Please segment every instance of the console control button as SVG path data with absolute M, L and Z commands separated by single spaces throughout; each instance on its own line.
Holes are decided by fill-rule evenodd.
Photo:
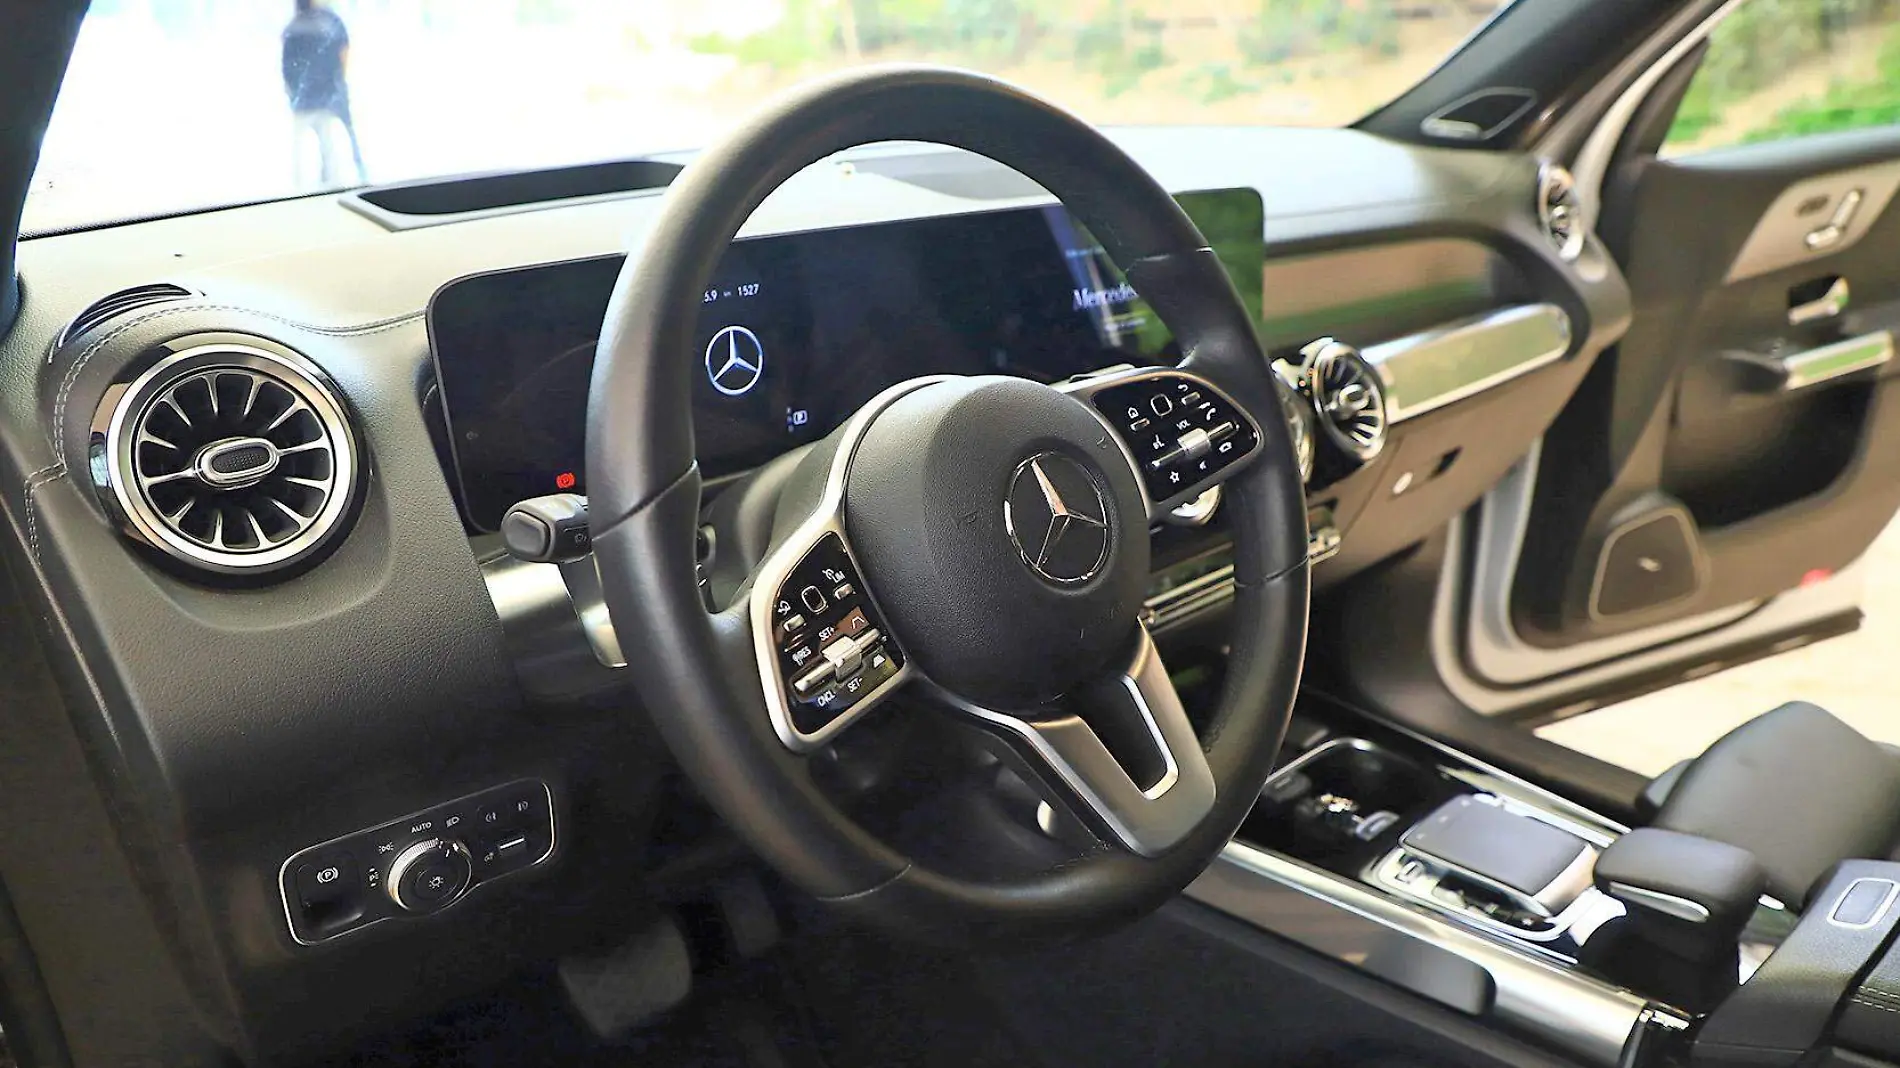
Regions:
M 473 877 L 473 866 L 468 850 L 460 841 L 452 839 L 426 839 L 412 845 L 400 854 L 390 868 L 386 889 L 394 902 L 406 911 L 420 913 L 436 911 L 450 904 L 470 887 Z
M 1091 395 L 1090 401 L 1116 427 L 1136 459 L 1149 497 L 1156 503 L 1193 498 L 1227 468 L 1253 453 L 1259 442 L 1257 429 L 1237 408 L 1208 387 L 1183 374 L 1162 372 L 1107 387 Z
M 356 894 L 360 888 L 356 864 L 348 853 L 321 856 L 299 865 L 296 874 L 296 883 L 298 898 L 306 908 L 319 908 Z

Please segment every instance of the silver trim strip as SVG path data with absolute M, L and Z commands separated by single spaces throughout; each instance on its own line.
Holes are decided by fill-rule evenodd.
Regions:
M 1643 997 L 1467 930 L 1383 894 L 1287 858 L 1234 841 L 1186 891 L 1188 897 L 1474 1017 L 1490 1017 L 1593 1065 L 1615 1068 L 1650 1005 Z M 1321 903 L 1322 913 L 1298 901 L 1302 898 Z
M 1365 348 L 1360 353 L 1376 368 L 1384 385 L 1389 418 L 1395 424 L 1472 396 L 1557 361 L 1570 350 L 1573 334 L 1569 316 L 1555 304 L 1541 303 L 1506 308 Z
M 1645 888 L 1617 882 L 1610 882 L 1608 892 L 1616 898 L 1640 903 L 1661 914 L 1692 923 L 1706 923 L 1711 915 L 1706 906 L 1689 899 Z
M 1117 682 L 1164 760 L 1164 772 L 1156 783 L 1144 789 L 1136 783 L 1087 722 L 1075 714 L 1034 721 L 984 708 L 932 683 L 937 699 L 1021 740 L 1134 854 L 1155 857 L 1175 845 L 1201 822 L 1214 803 L 1217 787 L 1199 740 L 1145 627 L 1140 632 L 1135 651 Z
M 1842 377 L 1881 366 L 1891 361 L 1894 355 L 1894 341 L 1890 331 L 1878 331 L 1774 359 L 1784 376 L 1780 388 L 1782 392 L 1790 392 L 1829 382 Z

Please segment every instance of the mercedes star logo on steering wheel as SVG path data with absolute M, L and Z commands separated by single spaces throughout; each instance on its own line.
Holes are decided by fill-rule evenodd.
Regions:
M 740 397 L 752 390 L 762 378 L 765 356 L 763 347 L 757 335 L 744 326 L 732 325 L 719 330 L 709 342 L 705 351 L 705 369 L 712 387 L 725 396 Z
M 1107 559 L 1110 541 L 1106 498 L 1096 477 L 1080 463 L 1058 452 L 1043 452 L 1021 463 L 1014 473 L 1004 507 L 1005 527 L 1027 566 L 1044 579 L 1062 585 L 1078 584 L 1095 576 Z

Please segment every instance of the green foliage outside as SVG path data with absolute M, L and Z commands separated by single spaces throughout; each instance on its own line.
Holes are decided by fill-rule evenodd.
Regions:
M 1035 58 L 1070 62 L 1080 74 L 1096 78 L 1110 99 L 1141 86 L 1150 75 L 1176 62 L 1168 46 L 1167 0 L 1108 0 L 1084 4 L 1061 0 L 787 0 L 783 19 L 766 30 L 738 39 L 715 33 L 688 42 L 697 52 L 730 55 L 743 64 L 789 74 L 882 55 L 920 56 L 980 67 Z M 1235 48 L 1235 62 L 1204 62 L 1174 75 L 1182 89 L 1204 102 L 1213 103 L 1254 92 L 1290 78 L 1274 65 L 1309 56 L 1334 55 L 1389 57 L 1401 51 L 1397 0 L 1253 0 L 1234 3 L 1234 17 L 1216 28 Z M 1465 7 L 1484 6 L 1481 0 L 1471 0 Z
M 1820 97 L 1801 101 L 1740 132 L 1735 141 L 1752 142 L 1900 122 L 1900 20 L 1900 0 L 1749 0 L 1714 30 L 1706 57 L 1690 85 L 1668 135 L 1669 144 L 1693 143 L 1719 124 L 1736 104 L 1769 87 L 1793 67 L 1828 54 L 1861 34 L 1885 34 L 1875 73 L 1864 79 L 1836 79 Z

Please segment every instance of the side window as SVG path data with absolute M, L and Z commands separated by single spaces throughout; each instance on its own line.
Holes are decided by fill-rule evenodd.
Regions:
M 1677 156 L 1719 147 L 1880 125 L 1900 124 L 1900 0 L 1746 0 L 1712 32 L 1709 48 L 1679 109 L 1662 151 Z

